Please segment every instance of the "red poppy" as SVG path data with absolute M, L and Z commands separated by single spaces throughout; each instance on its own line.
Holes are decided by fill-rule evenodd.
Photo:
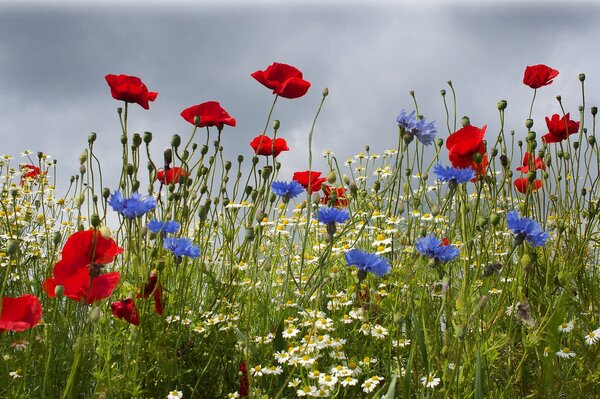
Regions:
M 487 126 L 484 125 L 481 129 L 471 125 L 467 125 L 449 136 L 446 142 L 446 146 L 449 151 L 449 158 L 454 168 L 465 168 L 470 167 L 474 169 L 477 174 L 484 175 L 488 164 L 487 156 L 485 153 L 486 148 L 483 139 Z M 476 162 L 474 158 L 477 153 L 482 156 L 481 162 Z
M 326 185 L 324 188 L 324 192 L 325 196 L 321 200 L 321 204 L 328 204 L 330 196 L 334 191 L 336 194 L 336 200 L 334 204 L 335 207 L 347 207 L 349 202 L 347 198 L 345 192 L 346 194 L 347 189 L 343 187 L 337 187 Z
M 527 66 L 525 70 L 523 81 L 524 84 L 534 89 L 536 89 L 548 85 L 552 83 L 554 78 L 558 76 L 559 71 L 553 69 L 547 66 L 542 64 L 531 66 Z
M 529 152 L 525 152 L 524 158 L 523 161 L 523 166 L 517 167 L 516 170 L 521 172 L 524 173 L 528 173 L 530 169 L 529 161 L 530 162 L 534 163 L 534 170 L 540 169 L 545 170 L 546 168 L 545 163 L 544 165 L 543 160 L 539 157 L 536 158 L 534 162 L 533 157 Z
M 327 179 L 320 177 L 321 173 L 314 171 L 305 171 L 301 172 L 294 172 L 292 179 L 296 181 L 302 185 L 309 193 L 321 191 L 322 185 Z M 309 186 L 309 179 L 310 181 L 310 189 Z
M 96 230 L 78 231 L 70 236 L 63 247 L 61 259 L 55 265 L 53 269 L 53 278 L 46 279 L 43 284 L 44 289 L 50 297 L 55 297 L 55 287 L 61 284 L 64 288 L 64 295 L 78 301 L 84 299 L 86 304 L 90 304 L 98 300 L 109 297 L 115 289 L 120 277 L 120 272 L 115 272 L 100 274 L 101 266 L 112 262 L 115 256 L 123 252 L 123 248 L 118 247 L 112 238 L 105 238 Z
M 132 324 L 138 326 L 140 322 L 138 312 L 132 297 L 124 300 L 111 303 L 112 314 L 118 318 L 123 319 Z
M 273 89 L 273 93 L 285 98 L 291 99 L 300 97 L 305 95 L 312 83 L 302 79 L 303 75 L 301 71 L 290 65 L 275 62 L 263 71 L 259 70 L 251 74 L 252 77 L 265 86 L 270 89 Z
M 220 105 L 217 101 L 210 101 L 190 107 L 181 112 L 181 116 L 187 121 L 195 126 L 194 120 L 197 115 L 200 119 L 198 127 L 215 126 L 220 130 L 223 128 L 224 124 L 234 127 L 236 126 L 236 120 L 229 115 Z
M 181 178 L 185 178 L 189 176 L 189 173 L 183 168 L 177 167 L 173 167 L 166 170 L 166 171 L 162 169 L 158 170 L 157 175 L 157 180 L 165 184 L 175 184 L 180 182 Z
M 552 115 L 551 120 L 547 117 L 545 118 L 546 122 L 549 132 L 543 136 L 542 135 L 542 140 L 547 143 L 556 143 L 567 139 L 568 135 L 579 132 L 579 122 L 570 120 L 570 114 L 568 113 L 562 118 L 557 114 Z
M 241 373 L 240 383 L 239 390 L 239 397 L 242 398 L 247 398 L 249 394 L 249 381 L 247 369 L 246 365 L 244 361 L 243 360 L 240 364 L 239 372 Z
M 253 139 L 250 143 L 250 145 L 254 150 L 257 155 L 269 156 L 273 155 L 276 157 L 283 151 L 288 151 L 289 149 L 286 142 L 284 138 L 277 138 L 273 141 L 266 135 L 259 135 Z
M 107 74 L 105 78 L 110 87 L 112 96 L 115 100 L 120 100 L 131 103 L 137 103 L 145 109 L 149 110 L 149 101 L 153 101 L 157 98 L 158 92 L 149 92 L 145 84 L 138 77 L 125 75 L 118 75 Z
M 441 238 L 442 244 L 444 246 L 448 246 L 450 242 L 449 242 L 448 238 L 444 237 Z
M 141 293 L 137 294 L 137 298 L 147 298 L 151 295 L 153 296 L 155 307 L 156 314 L 163 315 L 163 310 L 162 287 L 157 277 L 158 277 L 156 272 L 152 271 L 149 276 L 149 280 L 144 286 Z
M 4 297 L 2 301 L 2 310 L 0 316 L 0 332 L 7 330 L 19 332 L 32 328 L 40 322 L 42 313 L 42 307 L 38 298 L 31 294 L 26 294 L 16 298 L 8 297 Z
M 520 192 L 526 194 L 529 188 L 532 192 L 534 192 L 538 190 L 542 187 L 542 181 L 538 179 L 534 180 L 531 184 L 531 186 L 529 186 L 529 182 L 527 178 L 523 177 L 515 179 L 514 184 L 516 189 Z

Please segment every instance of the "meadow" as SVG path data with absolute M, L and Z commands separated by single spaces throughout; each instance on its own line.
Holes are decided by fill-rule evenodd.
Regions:
M 57 162 L 41 151 L 0 158 L 0 356 L 0 398 L 23 398 L 456 398 L 599 397 L 600 389 L 599 184 L 600 154 L 595 137 L 597 108 L 585 103 L 585 75 L 565 76 L 543 64 L 525 67 L 523 83 L 531 88 L 531 110 L 519 131 L 504 130 L 508 101 L 497 102 L 499 130 L 472 125 L 469 117 L 458 115 L 452 82 L 440 93 L 447 115 L 435 123 L 422 114 L 417 100 L 390 118 L 390 131 L 397 135 L 397 147 L 375 154 L 367 144 L 350 159 L 338 159 L 333 150 L 313 154 L 313 138 L 320 113 L 326 110 L 328 90 L 324 89 L 306 140 L 307 169 L 283 176 L 277 156 L 288 149 L 282 122 L 271 117 L 279 101 L 292 101 L 315 89 L 295 66 L 275 63 L 250 75 L 273 97 L 261 136 L 247 138 L 250 145 L 235 159 L 225 159 L 220 137 L 235 129 L 236 120 L 214 100 L 187 107 L 180 115 L 191 125 L 188 134 L 167 139 L 128 130 L 129 109 L 139 106 L 151 113 L 152 102 L 161 100 L 138 77 L 108 74 L 105 79 L 116 102 L 121 134 L 113 143 L 122 153 L 122 165 L 103 165 L 95 152 L 96 134 L 91 132 L 79 158 L 79 174 L 57 182 Z M 553 79 L 569 79 L 582 88 L 579 109 L 564 109 L 561 96 L 556 97 L 558 113 L 531 114 L 537 96 L 551 97 Z M 160 159 L 152 159 L 152 146 L 167 147 Z M 327 169 L 313 170 L 316 156 L 325 158 Z M 117 168 L 118 181 L 106 181 L 107 168 Z

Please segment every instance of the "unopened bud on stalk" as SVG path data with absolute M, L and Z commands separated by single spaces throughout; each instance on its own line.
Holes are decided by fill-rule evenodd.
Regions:
M 126 145 L 128 141 L 127 136 L 124 134 L 122 134 L 120 140 L 121 144 Z
M 488 218 L 481 216 L 477 218 L 477 227 L 481 228 L 485 227 L 488 223 Z
M 438 204 L 434 204 L 431 208 L 431 213 L 434 217 L 438 216 L 441 212 L 441 209 Z
M 279 130 L 280 126 L 280 121 L 278 120 L 274 120 L 273 123 L 273 128 L 275 131 Z
M 414 139 L 414 135 L 410 132 L 405 132 L 402 137 L 406 145 L 410 144 Z
M 140 186 L 140 182 L 138 180 L 134 180 L 132 184 L 132 191 L 138 191 L 138 190 Z
M 181 138 L 178 134 L 174 134 L 172 137 L 171 142 L 171 146 L 175 148 L 177 148 L 180 146 L 181 142 Z
M 350 184 L 350 179 L 348 175 L 344 174 L 342 179 L 345 184 L 348 185 Z
M 491 156 L 492 157 L 496 157 L 498 153 L 498 152 L 497 148 L 492 148 L 490 152 Z
M 378 180 L 376 180 L 373 185 L 373 189 L 376 193 L 377 192 L 379 191 L 381 186 L 381 182 Z
M 498 214 L 496 213 L 491 213 L 489 219 L 490 223 L 495 226 L 500 222 L 500 218 Z
M 200 150 L 201 155 L 206 155 L 208 152 L 208 148 L 209 150 L 208 146 L 204 144 L 204 146 L 203 144 Z
M 79 159 L 80 165 L 81 165 L 85 164 L 88 158 L 88 150 L 86 149 L 80 154 Z
M 98 323 L 101 317 L 101 311 L 99 307 L 94 307 L 90 312 L 90 321 L 95 324 Z
M 581 196 L 584 197 L 587 195 L 587 190 L 586 188 L 582 188 L 581 191 Z
M 334 172 L 332 171 L 330 171 L 327 178 L 328 183 L 333 184 L 336 182 L 336 176 Z
M 135 146 L 140 146 L 142 142 L 142 138 L 140 134 L 139 133 L 135 133 L 133 136 L 132 141 Z
M 80 165 L 79 169 L 80 175 L 84 175 L 86 173 L 86 169 L 85 165 Z
M 107 200 L 110 197 L 111 193 L 110 194 L 110 189 L 105 187 L 102 191 L 102 195 L 103 199 Z
M 63 285 L 59 284 L 60 285 L 56 285 L 54 291 L 56 298 L 60 299 L 61 298 L 63 297 L 64 293 L 65 290 Z
M 267 180 L 270 176 L 272 172 L 273 168 L 269 165 L 265 165 L 262 170 L 261 175 L 264 180 Z
M 586 77 L 584 73 L 580 73 L 578 77 L 579 77 L 580 82 L 584 82 Z
M 181 155 L 181 159 L 184 161 L 186 161 L 189 157 L 190 154 L 188 150 L 184 150 Z
M 470 125 L 470 118 L 467 116 L 463 116 L 461 119 L 461 125 L 464 127 L 466 127 Z
M 565 152 L 564 154 L 563 152 L 563 158 L 568 161 L 569 159 L 570 161 L 570 154 L 569 152 Z
M 427 172 L 423 172 L 420 176 L 422 181 L 427 181 L 429 176 L 428 177 L 428 173 Z
M 329 93 L 329 89 L 327 87 L 323 89 L 322 93 L 323 97 L 327 97 Z
M 501 110 L 505 110 L 507 107 L 507 102 L 506 100 L 502 100 L 497 103 L 497 109 L 501 111 Z
M 576 151 L 579 147 L 579 143 L 578 141 L 574 141 L 573 143 L 573 147 Z
M 200 116 L 196 115 L 193 120 L 195 128 L 196 126 L 197 128 L 200 124 L 201 119 Z
M 84 203 L 85 199 L 85 195 L 82 191 L 79 196 L 76 197 L 75 202 L 76 206 L 79 207 Z
M 97 228 L 100 224 L 101 221 L 99 215 L 97 214 L 92 214 L 90 218 L 90 220 L 92 227 Z
M 321 200 L 319 193 L 315 192 L 314 191 L 311 195 L 311 201 L 314 205 L 318 205 L 320 202 L 320 198 Z
M 149 144 L 152 140 L 152 133 L 148 131 L 145 131 L 143 135 L 143 141 L 145 144 Z
M 596 140 L 594 136 L 589 136 L 588 138 L 588 142 L 590 146 L 594 146 L 596 142 Z
M 438 138 L 437 140 L 436 138 L 436 143 L 438 147 L 441 147 L 443 145 L 444 141 L 442 138 Z
M 166 148 L 163 153 L 164 159 L 164 164 L 167 166 L 171 164 L 172 162 L 172 152 L 171 148 Z
M 506 172 L 508 177 L 511 178 L 512 178 L 513 174 L 514 173 L 510 170 L 509 170 Z
M 475 152 L 473 155 L 473 161 L 478 164 L 481 163 L 483 159 L 483 155 L 479 152 Z
M 231 161 L 226 161 L 224 165 L 226 171 L 229 171 L 231 169 L 232 165 Z
M 9 240 L 7 243 L 6 251 L 8 255 L 12 255 L 16 254 L 19 248 L 19 245 L 17 241 L 13 240 Z
M 134 166 L 131 164 L 126 164 L 125 168 L 126 172 L 129 176 L 132 176 L 135 170 Z
M 91 144 L 95 142 L 97 137 L 97 136 L 96 132 L 91 132 L 89 136 L 88 137 L 88 143 Z
M 258 156 L 254 155 L 252 159 L 252 164 L 254 165 L 258 164 L 259 161 Z
M 527 134 L 527 140 L 530 141 L 534 141 L 536 138 L 536 133 L 533 131 L 529 131 Z
M 350 182 L 349 185 L 349 187 L 351 194 L 356 195 L 358 191 L 358 189 L 355 183 L 354 182 Z
M 556 97 L 557 101 L 561 102 L 562 98 L 561 95 L 557 95 Z
M 525 127 L 528 129 L 531 129 L 533 127 L 534 121 L 531 119 L 526 119 L 525 123 Z
M 441 89 L 443 90 L 440 90 L 440 94 L 443 96 L 447 95 L 446 94 L 446 90 L 445 89 Z
M 592 106 L 591 109 L 591 113 L 594 117 L 596 115 L 598 110 L 597 106 Z

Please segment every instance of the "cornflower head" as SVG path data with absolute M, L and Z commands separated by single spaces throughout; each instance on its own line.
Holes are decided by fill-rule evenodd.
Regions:
M 348 266 L 356 266 L 358 269 L 358 277 L 361 282 L 364 279 L 369 271 L 380 277 L 390 272 L 391 267 L 388 260 L 385 258 L 375 254 L 365 252 L 358 249 L 351 249 L 345 253 L 345 258 Z
M 473 169 L 469 167 L 465 168 L 455 168 L 451 166 L 443 166 L 440 164 L 436 164 L 433 169 L 434 173 L 438 176 L 438 180 L 442 182 L 448 182 L 450 188 L 453 189 L 459 184 L 465 183 L 469 181 L 475 177 L 475 173 Z
M 437 132 L 433 122 L 428 122 L 423 118 L 417 118 L 414 110 L 408 115 L 405 110 L 401 110 L 397 118 L 398 126 L 404 129 L 404 136 L 403 138 L 407 144 L 411 142 L 415 136 L 423 145 L 427 146 L 432 144 Z
M 333 207 L 321 207 L 318 211 L 314 216 L 320 222 L 326 224 L 327 228 L 327 233 L 332 235 L 336 232 L 336 223 L 343 223 L 348 220 L 350 216 L 349 211 L 345 209 L 341 209 Z
M 147 225 L 148 230 L 154 233 L 173 234 L 177 232 L 180 228 L 180 224 L 174 220 L 170 220 L 162 222 L 156 219 L 152 219 Z
M 292 180 L 291 182 L 287 182 L 275 181 L 271 184 L 271 191 L 276 195 L 282 197 L 282 202 L 286 203 L 292 198 L 294 198 L 303 192 L 304 192 L 304 188 L 297 180 Z
M 156 201 L 152 196 L 143 197 L 137 192 L 133 193 L 130 198 L 124 198 L 119 191 L 115 191 L 109 198 L 108 203 L 113 209 L 127 219 L 133 219 L 141 216 L 155 209 L 156 205 Z
M 196 258 L 200 256 L 200 249 L 194 245 L 192 241 L 188 238 L 166 237 L 163 242 L 163 247 L 168 250 L 172 252 L 174 256 L 180 260 L 182 256 L 184 256 L 192 258 Z
M 415 246 L 418 252 L 434 260 L 435 261 L 445 263 L 450 261 L 457 257 L 459 253 L 459 249 L 450 245 L 446 245 L 440 240 L 431 234 L 416 241 Z
M 519 245 L 525 240 L 535 247 L 536 246 L 544 246 L 549 237 L 549 233 L 543 230 L 537 222 L 531 219 L 524 217 L 519 217 L 518 212 L 515 209 L 507 214 L 506 218 L 507 222 L 507 226 L 511 232 L 515 235 L 515 245 Z

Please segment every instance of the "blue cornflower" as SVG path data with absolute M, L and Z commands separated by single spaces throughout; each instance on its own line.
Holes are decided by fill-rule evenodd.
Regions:
M 358 249 L 351 249 L 345 253 L 345 255 L 347 266 L 357 266 L 359 280 L 363 280 L 366 276 L 368 271 L 380 277 L 390 272 L 391 267 L 387 259 L 376 254 L 364 252 Z
M 163 247 L 166 249 L 171 251 L 175 256 L 179 258 L 185 256 L 192 258 L 196 258 L 200 256 L 200 249 L 194 245 L 192 241 L 188 238 L 166 237 L 163 242 Z
M 336 223 L 343 223 L 349 219 L 350 215 L 347 209 L 340 209 L 332 207 L 322 207 L 317 211 L 319 212 L 312 217 L 316 218 L 320 222 L 326 224 L 326 229 L 327 233 L 331 235 L 335 234 L 336 230 Z
M 171 220 L 162 222 L 155 219 L 152 219 L 147 225 L 148 230 L 154 233 L 163 233 L 167 234 L 167 233 L 171 234 L 175 233 L 179 230 L 180 226 L 178 222 Z
M 128 198 L 123 198 L 122 194 L 118 191 L 116 191 L 109 197 L 108 203 L 113 209 L 115 211 L 119 213 L 127 219 L 133 219 L 143 215 L 150 211 L 154 210 L 156 206 L 156 202 L 154 198 L 150 196 L 146 197 L 142 197 L 139 193 L 135 192 Z
M 542 230 L 541 226 L 534 220 L 524 217 L 519 217 L 518 212 L 514 210 L 506 214 L 507 226 L 515 236 L 515 242 L 517 245 L 521 244 L 526 239 L 532 246 L 544 246 L 546 241 L 549 239 L 549 232 Z
M 443 245 L 442 241 L 437 239 L 434 235 L 431 234 L 416 241 L 415 246 L 418 252 L 430 258 L 444 263 L 452 260 L 457 257 L 459 253 L 459 249 L 449 245 Z
M 425 118 L 419 119 L 416 118 L 416 113 L 414 110 L 408 115 L 405 110 L 401 110 L 397 118 L 397 122 L 400 127 L 404 128 L 405 134 L 409 134 L 404 139 L 409 143 L 415 135 L 421 143 L 426 146 L 431 145 L 436 136 L 437 132 L 433 122 L 426 122 Z
M 281 197 L 284 203 L 286 203 L 292 198 L 294 198 L 303 192 L 304 192 L 304 188 L 298 181 L 292 180 L 291 182 L 287 182 L 275 181 L 271 184 L 271 189 L 273 193 Z
M 469 181 L 475 177 L 475 173 L 473 169 L 469 167 L 465 168 L 456 168 L 449 166 L 443 166 L 440 164 L 436 164 L 433 169 L 434 173 L 438 176 L 438 180 L 442 182 L 449 182 L 451 186 L 455 186 L 458 184 L 465 183 Z

